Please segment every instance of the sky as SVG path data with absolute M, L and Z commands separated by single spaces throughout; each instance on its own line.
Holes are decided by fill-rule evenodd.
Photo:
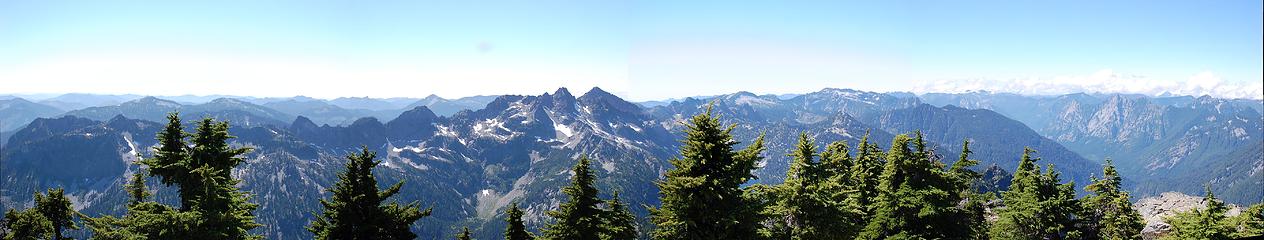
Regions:
M 218 1 L 107 1 L 0 0 L 0 94 L 81 93 L 162 95 L 239 95 L 263 97 L 421 97 L 433 94 L 448 98 L 496 94 L 541 94 L 565 86 L 577 94 L 596 86 L 631 100 L 641 101 L 746 91 L 772 94 L 809 92 L 829 87 L 876 91 L 959 92 L 979 90 L 1043 95 L 1082 92 L 1203 95 L 1231 98 L 1264 99 L 1262 1 L 626 1 L 282 1 L 278 0 Z

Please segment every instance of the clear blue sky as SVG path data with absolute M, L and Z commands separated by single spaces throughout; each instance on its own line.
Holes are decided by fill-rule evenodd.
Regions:
M 1263 9 L 1260 1 L 626 1 L 260 1 L 104 1 L 0 0 L 0 94 L 78 92 L 165 95 L 192 94 L 226 94 L 264 96 L 423 96 L 433 93 L 448 97 L 482 94 L 537 94 L 565 86 L 578 93 L 595 85 L 630 99 L 644 100 L 745 91 L 761 93 L 806 92 L 828 87 L 883 91 L 956 91 L 978 89 L 1038 93 L 1092 89 L 1156 94 L 1161 92 L 1261 98 Z

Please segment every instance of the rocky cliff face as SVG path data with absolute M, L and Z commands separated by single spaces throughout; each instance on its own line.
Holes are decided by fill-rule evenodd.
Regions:
M 1264 177 L 1258 169 L 1264 169 L 1264 156 L 1259 149 L 1264 133 L 1264 118 L 1259 110 L 1264 104 L 1260 100 L 1219 99 L 1206 96 L 1200 97 L 1159 98 L 1138 95 L 1110 94 L 1070 94 L 1058 96 L 1023 96 L 983 93 L 965 93 L 961 94 L 927 94 L 922 98 L 933 105 L 954 105 L 993 110 L 1019 121 L 1087 159 L 1098 162 L 1110 157 L 1126 178 L 1133 180 L 1125 185 L 1137 196 L 1150 196 L 1171 190 L 1197 195 L 1207 183 L 1228 202 L 1253 203 L 1264 199 Z

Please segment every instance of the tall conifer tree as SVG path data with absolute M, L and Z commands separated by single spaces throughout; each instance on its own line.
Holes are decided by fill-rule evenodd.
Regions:
M 168 124 L 156 135 L 160 146 L 155 149 L 155 157 L 140 160 L 148 169 L 149 175 L 158 177 L 162 184 L 177 186 L 181 205 L 177 208 L 146 200 L 147 191 L 144 186 L 143 176 L 134 175 L 130 184 L 125 187 L 132 197 L 127 213 L 121 218 L 106 216 L 86 219 L 95 239 L 253 239 L 261 237 L 247 232 L 260 225 L 254 222 L 253 210 L 258 206 L 248 202 L 246 194 L 235 187 L 241 181 L 231 177 L 231 169 L 245 161 L 239 156 L 247 152 L 249 148 L 237 148 L 229 146 L 227 141 L 233 137 L 227 133 L 228 124 L 207 118 L 200 121 L 191 143 L 187 142 L 188 137 L 184 131 L 178 113 L 172 113 L 167 116 Z
M 964 224 L 970 213 L 958 207 L 961 199 L 953 175 L 943 169 L 944 164 L 935 160 L 923 141 L 919 131 L 916 138 L 910 138 L 906 135 L 897 135 L 886 155 L 886 160 L 878 188 L 878 195 L 874 203 L 874 215 L 859 237 L 862 239 L 960 239 L 969 237 L 969 225 Z
M 858 219 L 856 207 L 848 202 L 845 195 L 836 195 L 849 192 L 835 182 L 846 176 L 834 175 L 846 172 L 846 150 L 839 150 L 837 144 L 831 152 L 821 154 L 823 163 L 819 163 L 814 160 L 816 155 L 815 141 L 805 133 L 801 133 L 796 147 L 789 155 L 793 159 L 785 181 L 772 189 L 774 201 L 765 211 L 771 218 L 771 223 L 765 235 L 774 238 L 803 239 L 826 239 L 851 238 L 855 233 L 854 223 Z
M 63 232 L 69 229 L 79 229 L 78 225 L 74 222 L 74 217 L 78 214 L 73 208 L 70 201 L 64 194 L 64 189 L 60 188 L 48 189 L 46 194 L 37 193 L 34 197 L 36 211 L 42 215 L 51 223 L 53 239 L 64 239 Z
M 1034 151 L 1026 147 L 1020 161 L 1019 167 L 1014 173 L 1011 187 L 1002 193 L 1002 197 L 1005 207 L 998 211 L 998 220 L 990 227 L 989 236 L 994 239 L 1076 239 L 1084 236 L 1075 228 L 1075 216 L 1080 206 L 1074 198 L 1074 183 L 1059 184 L 1059 175 L 1050 164 L 1043 174 L 1035 162 L 1040 159 L 1030 156 Z
M 744 189 L 740 186 L 755 177 L 750 173 L 756 167 L 755 163 L 762 159 L 761 155 L 764 149 L 762 136 L 742 150 L 737 151 L 732 147 L 738 143 L 732 139 L 732 131 L 736 125 L 722 126 L 718 118 L 712 117 L 711 106 L 705 112 L 692 117 L 687 126 L 680 151 L 681 157 L 669 161 L 675 167 L 667 171 L 663 180 L 659 181 L 661 208 L 651 210 L 652 220 L 657 226 L 651 237 L 658 239 L 755 239 L 760 221 L 759 210 L 752 200 L 744 197 Z
M 542 235 L 549 239 L 600 239 L 603 212 L 598 205 L 602 202 L 598 197 L 598 191 L 593 185 L 596 178 L 590 168 L 591 161 L 585 156 L 581 156 L 572 170 L 573 174 L 570 185 L 563 188 L 562 192 L 568 195 L 568 200 L 559 205 L 558 209 L 547 214 L 557 221 L 547 226 Z
M 338 175 L 339 180 L 331 190 L 332 194 L 330 198 L 320 200 L 325 211 L 313 221 L 308 230 L 315 234 L 315 239 L 336 239 L 343 240 L 366 239 L 413 239 L 417 236 L 410 231 L 410 226 L 419 219 L 430 215 L 431 209 L 422 210 L 416 201 L 403 205 L 393 202 L 384 204 L 384 201 L 400 191 L 403 182 L 398 182 L 382 191 L 378 189 L 377 182 L 372 170 L 381 162 L 375 161 L 376 153 L 362 147 L 361 151 L 347 156 L 346 170 Z
M 506 212 L 506 219 L 507 225 L 505 235 L 505 240 L 529 240 L 535 238 L 526 229 L 525 223 L 522 218 L 524 213 L 519 207 L 518 203 L 514 202 Z
M 955 200 L 962 203 L 956 210 L 956 214 L 945 220 L 959 225 L 950 228 L 951 232 L 946 234 L 952 238 L 963 239 L 987 239 L 988 226 L 985 217 L 985 202 L 995 197 L 989 193 L 981 193 L 972 187 L 983 175 L 970 169 L 978 164 L 978 160 L 970 159 L 970 154 L 974 153 L 969 148 L 970 144 L 969 140 L 963 140 L 961 152 L 957 161 L 949 167 L 947 174 L 951 180 L 947 190 L 956 194 Z
M 637 238 L 638 234 L 636 226 L 636 218 L 629 210 L 624 202 L 620 198 L 618 192 L 615 192 L 610 199 L 606 201 L 606 210 L 602 225 L 602 240 L 632 240 Z
M 873 212 L 873 200 L 877 198 L 878 193 L 879 177 L 883 170 L 882 150 L 876 144 L 869 142 L 869 134 L 867 131 L 866 134 L 857 146 L 857 154 L 854 159 L 854 164 L 851 171 L 851 179 L 850 183 L 855 187 L 856 193 L 855 198 L 860 206 L 864 216 L 870 216 Z M 868 217 L 862 222 L 868 222 Z
M 133 205 L 138 204 L 145 201 L 152 195 L 149 191 L 146 185 L 144 173 L 142 173 L 143 169 L 138 169 L 139 172 L 133 173 L 127 185 L 124 186 L 130 198 L 129 205 Z
M 1093 194 L 1081 200 L 1083 211 L 1080 215 L 1082 224 L 1080 228 L 1086 236 L 1102 239 L 1141 239 L 1141 232 L 1144 227 L 1144 221 L 1141 216 L 1132 206 L 1128 192 L 1122 190 L 1122 179 L 1111 162 L 1108 158 L 1103 168 L 1103 178 L 1095 179 L 1084 189 Z

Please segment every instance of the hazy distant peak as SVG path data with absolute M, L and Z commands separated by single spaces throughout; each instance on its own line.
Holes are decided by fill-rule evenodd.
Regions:
M 141 98 L 123 103 L 119 105 L 153 105 L 165 107 L 171 107 L 173 108 L 183 106 L 179 103 L 174 101 L 158 98 L 153 96 L 146 96 Z

